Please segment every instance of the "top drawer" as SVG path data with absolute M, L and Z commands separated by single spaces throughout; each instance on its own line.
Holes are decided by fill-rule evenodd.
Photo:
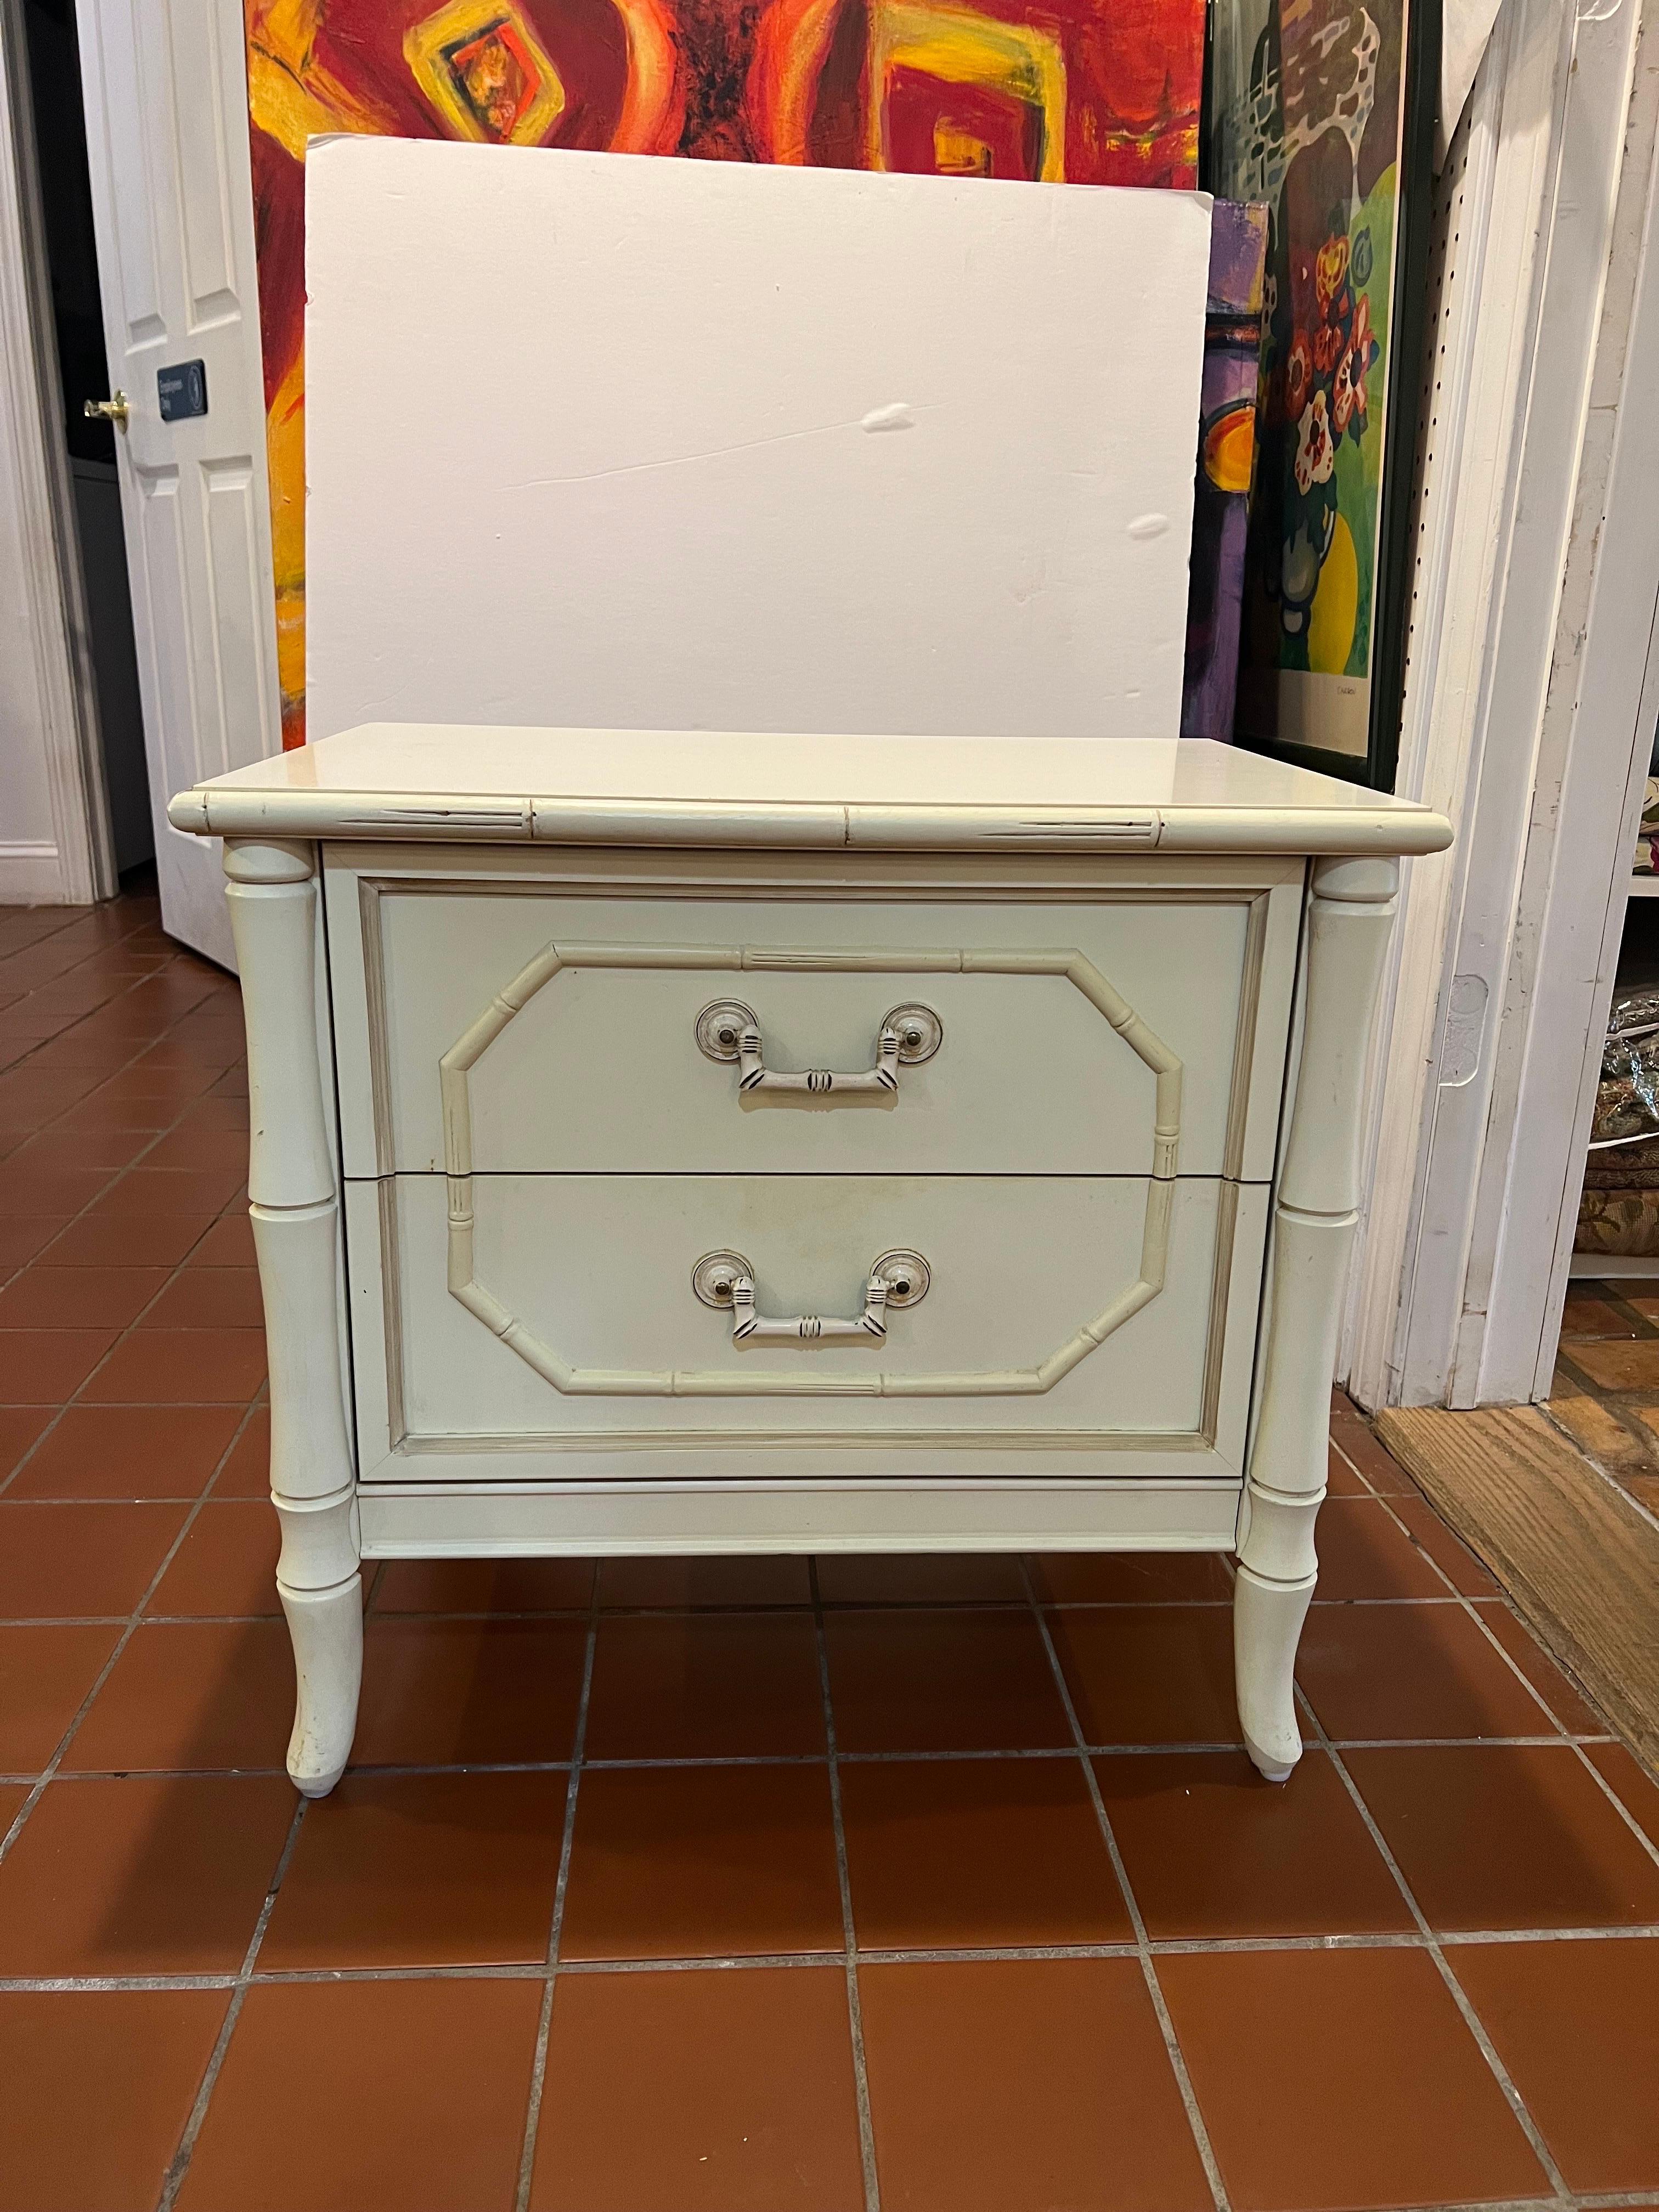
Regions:
M 1154 1131 L 1178 1099 L 1180 1173 L 1268 1178 L 1272 1169 L 1300 902 L 1300 874 L 1277 862 L 1174 863 L 1079 891 L 1018 894 L 994 877 L 956 896 L 883 894 L 876 886 L 740 896 L 730 884 L 677 884 L 673 896 L 466 872 L 464 863 L 383 853 L 329 860 L 329 914 L 345 1172 L 353 1177 L 402 1172 L 1149 1174 L 1169 1159 Z M 902 1007 L 896 1047 L 881 1042 L 884 1019 Z

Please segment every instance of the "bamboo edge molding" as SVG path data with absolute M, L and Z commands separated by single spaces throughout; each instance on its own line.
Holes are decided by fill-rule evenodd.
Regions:
M 194 787 L 173 798 L 167 811 L 171 826 L 186 833 L 256 839 L 354 838 L 419 842 L 647 846 L 928 851 L 1240 853 L 1392 858 L 1437 852 L 1449 842 L 1444 817 L 1414 805 L 1360 807 L 1176 805 L 1131 809 L 901 803 L 847 805 L 809 802 L 526 797 L 420 792 L 391 799 L 380 793 L 328 789 L 272 790 L 224 783 Z

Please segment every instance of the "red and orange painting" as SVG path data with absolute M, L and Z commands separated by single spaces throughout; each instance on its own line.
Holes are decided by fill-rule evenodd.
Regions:
M 1196 183 L 1204 0 L 246 0 L 249 93 L 285 743 L 304 738 L 303 164 L 308 137 L 343 131 L 920 173 L 1186 188 Z

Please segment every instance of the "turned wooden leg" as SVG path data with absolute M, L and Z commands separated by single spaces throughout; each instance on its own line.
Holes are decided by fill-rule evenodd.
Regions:
M 360 1577 L 355 1573 L 347 1581 L 321 1592 L 284 1588 L 279 1576 L 279 1590 L 290 1634 L 296 1674 L 296 1711 L 287 1756 L 288 1771 L 296 1787 L 307 1796 L 325 1796 L 333 1787 L 345 1768 L 355 1732 L 362 1658 L 362 1595 Z
M 1302 1753 L 1294 1705 L 1293 1669 L 1301 1629 L 1316 1583 L 1315 1522 L 1326 1488 L 1330 1396 L 1348 1256 L 1356 1222 L 1363 1079 L 1376 990 L 1395 911 L 1397 866 L 1392 860 L 1358 858 L 1316 862 L 1309 909 L 1303 1031 L 1293 1109 L 1276 1204 L 1261 1402 L 1242 1504 L 1234 1613 L 1237 1697 L 1249 1757 L 1267 1779 L 1283 1781 Z
M 354 1734 L 362 1665 L 362 1609 L 356 1486 L 340 1356 L 339 1223 L 335 1164 L 324 1104 L 316 997 L 317 896 L 313 848 L 296 842 L 227 841 L 224 863 L 247 1026 L 251 1131 L 250 1207 L 264 1304 L 271 1407 L 271 1492 L 283 1527 L 277 1583 L 293 1644 L 297 1682 L 296 1716 L 287 1761 L 291 1778 L 307 1796 L 326 1795 L 344 1769 Z
M 1311 1573 L 1297 1583 L 1273 1580 L 1260 1574 L 1241 1559 L 1235 1584 L 1234 1630 L 1237 1696 L 1247 1749 L 1254 1764 L 1269 1782 L 1285 1781 L 1301 1755 L 1302 1745 L 1294 1708 L 1293 1670 L 1301 1631 L 1317 1578 Z

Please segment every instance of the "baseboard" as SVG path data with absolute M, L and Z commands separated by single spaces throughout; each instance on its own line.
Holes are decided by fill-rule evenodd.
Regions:
M 1377 1436 L 1501 1582 L 1534 1632 L 1574 1674 L 1650 1771 L 1659 1768 L 1659 1529 L 1534 1407 L 1452 1412 L 1434 1408 L 1389 1408 L 1376 1418 Z
M 0 905 L 24 906 L 65 903 L 63 863 L 57 845 L 48 841 L 0 841 Z

